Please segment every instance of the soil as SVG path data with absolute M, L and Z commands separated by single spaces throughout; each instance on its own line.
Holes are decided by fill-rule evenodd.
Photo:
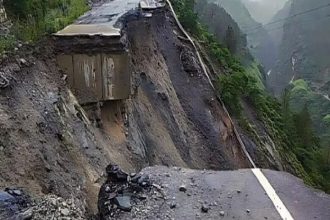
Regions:
M 159 13 L 154 13 L 152 19 L 129 21 L 127 30 L 132 59 L 134 77 L 139 85 L 132 99 L 133 109 L 133 118 L 137 119 L 137 123 L 142 129 L 149 157 L 149 165 L 160 164 L 182 166 L 203 169 L 233 169 L 250 167 L 242 152 L 234 134 L 231 125 L 206 78 L 201 71 L 200 67 L 193 61 L 197 59 L 190 45 L 185 42 L 181 42 L 177 35 L 180 31 L 176 27 L 169 12 L 160 11 Z M 148 113 L 141 117 L 141 112 Z

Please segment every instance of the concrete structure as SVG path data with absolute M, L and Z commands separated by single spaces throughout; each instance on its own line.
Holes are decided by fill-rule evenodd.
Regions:
M 103 53 L 93 54 L 75 53 L 61 54 L 57 56 L 57 61 L 60 67 L 67 75 L 69 84 L 71 88 L 81 104 L 91 103 L 101 101 L 126 99 L 129 97 L 130 91 L 130 78 L 128 58 L 127 52 L 123 52 L 115 54 Z
M 128 53 L 124 45 L 121 41 L 120 31 L 108 25 L 92 24 L 73 24 L 56 33 L 57 41 L 56 45 L 58 53 L 57 56 L 57 62 L 60 67 L 68 77 L 68 82 L 73 92 L 77 97 L 80 104 L 93 103 L 102 101 L 128 99 L 130 92 L 130 77 Z
M 75 24 L 70 25 L 54 35 L 58 38 L 56 48 L 58 50 L 57 61 L 61 69 L 67 74 L 69 84 L 71 88 L 81 104 L 92 103 L 100 101 L 128 99 L 130 92 L 130 77 L 128 53 L 126 49 L 125 38 L 121 32 L 123 25 L 123 16 L 128 14 L 137 12 L 139 7 L 143 10 L 151 10 L 166 6 L 164 2 L 159 0 L 118 0 L 105 3 L 88 12 L 77 20 Z

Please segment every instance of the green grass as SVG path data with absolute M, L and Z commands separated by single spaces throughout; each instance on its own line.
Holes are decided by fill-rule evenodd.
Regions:
M 15 35 L 17 39 L 24 41 L 31 41 L 33 42 L 38 40 L 44 36 L 55 32 L 63 28 L 72 22 L 86 11 L 89 9 L 85 0 L 55 0 L 51 1 L 37 0 L 14 0 L 9 3 L 5 4 L 8 13 L 14 24 L 11 31 Z
M 15 37 L 12 35 L 8 35 L 10 36 L 0 36 L 0 51 L 1 53 L 5 51 L 11 50 L 15 47 L 16 41 Z

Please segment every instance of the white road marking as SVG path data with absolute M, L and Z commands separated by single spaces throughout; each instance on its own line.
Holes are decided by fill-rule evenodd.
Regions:
M 256 168 L 257 169 L 252 169 L 252 171 L 255 176 L 260 184 L 263 188 L 274 205 L 279 214 L 283 220 L 294 220 L 290 213 L 281 200 L 274 189 L 269 182 L 260 169 Z

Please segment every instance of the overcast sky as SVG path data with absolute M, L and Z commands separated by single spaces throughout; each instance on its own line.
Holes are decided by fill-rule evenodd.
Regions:
M 243 3 L 245 3 L 247 8 L 249 9 L 250 13 L 258 22 L 265 23 L 269 22 L 272 17 L 281 9 L 288 0 L 242 0 Z

